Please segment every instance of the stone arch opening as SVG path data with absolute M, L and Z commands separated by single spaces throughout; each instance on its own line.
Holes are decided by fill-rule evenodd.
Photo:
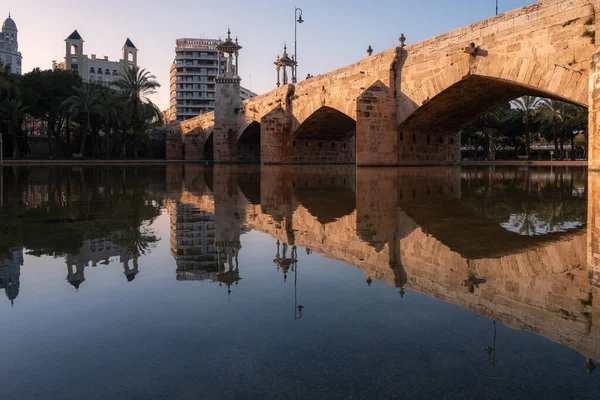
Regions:
M 554 99 L 579 105 L 586 105 L 575 101 L 572 97 L 563 96 L 559 94 L 523 84 L 515 81 L 479 75 L 469 75 L 446 88 L 431 98 L 426 98 L 420 106 L 415 108 L 398 126 L 400 144 L 399 149 L 399 163 L 432 162 L 460 162 L 460 131 L 464 126 L 482 115 L 515 99 L 525 95 Z
M 207 161 L 213 161 L 214 159 L 214 148 L 213 137 L 213 133 L 211 133 L 207 139 L 204 146 L 204 160 Z
M 130 62 L 134 62 L 134 56 L 133 52 L 128 52 L 127 55 L 127 60 Z
M 292 135 L 291 148 L 291 157 L 293 163 L 354 163 L 356 159 L 356 121 L 345 114 L 333 108 L 326 106 L 322 106 L 301 123 Z
M 257 121 L 253 121 L 243 131 L 238 140 L 238 157 L 241 162 L 258 163 L 261 161 L 260 155 L 261 141 L 261 124 Z
M 70 48 L 71 54 L 72 55 L 79 55 L 79 46 L 75 44 L 71 44 Z

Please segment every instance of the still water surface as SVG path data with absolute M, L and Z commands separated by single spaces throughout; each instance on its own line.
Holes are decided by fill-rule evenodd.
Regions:
M 587 174 L 585 169 L 453 168 L 364 169 L 349 167 L 255 167 L 170 165 L 162 167 L 4 168 L 0 217 L 0 288 L 7 296 L 0 303 L 0 399 L 224 399 L 525 398 L 597 399 L 600 392 L 600 370 L 595 370 L 596 359 L 600 360 L 600 270 L 594 262 L 597 229 L 588 222 L 588 201 L 599 197 L 600 177 Z

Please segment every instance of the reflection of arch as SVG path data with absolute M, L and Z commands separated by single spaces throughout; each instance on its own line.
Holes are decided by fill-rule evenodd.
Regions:
M 215 160 L 214 159 L 214 148 L 213 137 L 213 133 L 211 133 L 208 137 L 205 143 L 204 148 L 204 160 L 209 161 Z
M 356 195 L 354 191 L 348 188 L 336 187 L 321 188 L 307 187 L 298 187 L 294 192 L 297 199 L 308 211 L 312 215 L 322 224 L 330 223 L 353 213 L 356 208 Z
M 345 114 L 331 107 L 322 106 L 310 115 L 296 130 L 294 134 L 294 138 L 329 140 L 346 140 L 354 136 L 356 128 L 356 121 Z
M 250 173 L 240 174 L 238 178 L 238 186 L 244 196 L 250 204 L 255 205 L 260 205 L 261 203 L 260 176 L 260 172 L 256 173 Z
M 398 124 L 402 132 L 455 133 L 465 124 L 495 107 L 523 95 L 531 95 L 554 98 L 581 105 L 587 106 L 588 85 L 588 77 L 586 73 L 555 65 L 545 65 L 535 61 L 521 58 L 510 58 L 505 56 L 484 55 L 475 57 L 466 57 L 434 76 L 407 96 L 398 108 Z

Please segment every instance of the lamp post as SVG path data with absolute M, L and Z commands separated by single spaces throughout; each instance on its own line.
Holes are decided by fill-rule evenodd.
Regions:
M 295 64 L 294 66 L 293 83 L 296 83 L 298 74 L 297 71 L 298 60 L 297 53 L 297 25 L 303 23 L 304 21 L 302 17 L 303 13 L 302 9 L 295 7 L 295 38 L 294 59 Z
M 498 11 L 499 7 L 498 9 L 498 4 L 499 0 L 496 0 L 496 14 L 497 16 L 499 12 Z
M 3 207 L 3 136 L 1 132 L 0 133 L 0 207 Z

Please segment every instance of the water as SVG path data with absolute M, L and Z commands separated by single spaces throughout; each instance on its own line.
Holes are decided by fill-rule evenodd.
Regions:
M 595 370 L 595 359 L 600 359 L 599 263 L 595 262 L 598 233 L 594 209 L 600 186 L 600 178 L 583 169 L 455 168 L 357 169 L 350 167 L 255 167 L 171 165 L 162 167 L 4 168 L 0 226 L 0 286 L 8 297 L 0 302 L 0 395 L 2 399 L 228 399 L 517 398 L 597 398 L 600 388 L 600 370 Z

